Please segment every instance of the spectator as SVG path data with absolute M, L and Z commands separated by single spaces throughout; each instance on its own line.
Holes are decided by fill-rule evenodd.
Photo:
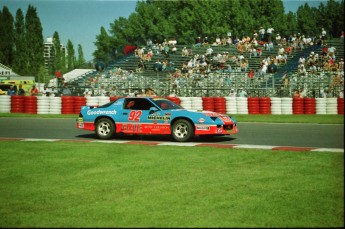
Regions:
M 155 72 L 162 71 L 162 64 L 158 58 L 157 60 L 154 64 L 154 70 Z
M 23 90 L 21 83 L 19 86 L 18 93 L 18 95 L 20 95 L 24 96 L 25 94 L 24 88 Z
M 233 89 L 231 89 L 229 95 L 229 97 L 236 97 L 237 94 L 236 93 Z
M 65 85 L 62 92 L 63 95 L 71 95 L 72 93 L 69 88 Z
M 16 95 L 16 92 L 14 88 L 14 84 L 13 86 L 12 84 L 7 92 L 8 95 L 11 96 Z
M 265 32 L 266 32 L 264 28 L 262 27 L 260 27 L 259 31 L 260 41 L 264 41 L 265 37 Z
M 293 95 L 294 98 L 301 98 L 301 96 L 299 90 L 296 90 Z
M 272 39 L 270 38 L 272 38 L 272 34 L 274 31 L 274 29 L 273 28 L 269 26 L 269 27 L 266 32 L 267 34 L 267 42 L 270 43 Z
M 239 95 L 238 93 L 239 97 L 247 97 L 247 95 L 246 91 L 242 88 L 241 87 L 240 91 Z
M 145 91 L 145 96 L 156 96 L 153 89 L 151 88 L 146 88 Z
M 34 84 L 31 89 L 30 91 L 30 95 L 33 96 L 37 96 L 37 95 L 39 92 L 35 84 Z
M 41 92 L 42 96 L 49 96 L 50 93 L 49 90 L 48 90 L 46 85 L 45 85 L 43 90 Z

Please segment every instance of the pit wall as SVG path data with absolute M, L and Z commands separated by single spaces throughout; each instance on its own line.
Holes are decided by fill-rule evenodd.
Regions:
M 205 110 L 212 111 L 224 114 L 270 114 L 274 115 L 309 114 L 344 114 L 344 98 L 294 98 L 262 97 L 175 97 L 164 97 L 180 105 L 186 109 L 193 110 Z M 30 96 L 14 96 L 2 95 L 0 98 L 0 113 L 17 113 L 40 114 L 79 114 L 80 108 L 85 105 L 92 106 L 98 106 L 116 100 L 121 97 L 109 97 L 103 96 L 89 97 L 67 96 L 58 97 Z

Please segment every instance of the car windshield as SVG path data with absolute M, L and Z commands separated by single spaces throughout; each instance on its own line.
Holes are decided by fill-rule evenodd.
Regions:
M 184 109 L 184 108 L 178 105 L 167 99 L 153 99 L 152 101 L 159 107 L 163 110 L 178 109 Z

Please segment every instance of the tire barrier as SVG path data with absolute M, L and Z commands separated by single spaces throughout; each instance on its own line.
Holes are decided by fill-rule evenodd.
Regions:
M 272 97 L 271 100 L 271 114 L 277 115 L 281 115 L 282 113 L 282 99 L 277 97 Z
M 338 114 L 344 114 L 344 98 L 337 98 L 337 106 Z
M 268 97 L 260 97 L 259 100 L 259 113 L 262 114 L 271 114 L 271 99 Z
M 61 99 L 62 103 L 61 112 L 63 114 L 74 114 L 74 103 L 75 101 L 73 96 L 62 96 Z
M 326 98 L 326 113 L 329 114 L 335 114 L 339 113 L 337 111 L 337 98 Z
M 226 105 L 226 110 L 227 114 L 237 114 L 237 102 L 236 97 L 225 97 Z
M 316 112 L 316 102 L 315 98 L 304 98 L 304 114 L 315 114 Z
M 164 97 L 180 105 L 186 109 L 195 110 L 204 110 L 217 112 L 223 114 L 271 114 L 275 115 L 294 114 L 344 114 L 344 98 L 296 98 L 284 97 L 282 98 L 274 97 L 189 97 Z M 0 95 L 0 113 L 18 113 L 41 114 L 78 114 L 82 106 L 100 106 L 111 101 L 115 101 L 121 97 L 113 97 L 101 96 L 91 97 L 69 96 L 56 97 L 34 96 L 15 96 Z
M 167 99 L 179 105 L 181 105 L 181 100 L 177 97 L 166 97 Z
M 11 97 L 11 113 L 24 113 L 24 102 L 25 96 L 20 96 L 14 95 L 12 96 Z
M 35 96 L 23 96 L 24 98 L 24 113 L 33 114 L 37 114 L 37 97 Z
M 293 105 L 293 100 L 292 98 L 288 98 L 284 97 L 282 98 L 281 99 L 281 112 L 282 114 L 286 114 L 288 115 L 293 114 L 293 110 L 292 103 Z
M 226 99 L 223 97 L 214 97 L 214 111 L 219 113 L 222 114 L 226 114 L 227 110 L 226 112 Z
M 292 102 L 293 108 L 293 114 L 304 114 L 304 99 L 302 98 L 293 98 L 293 104 Z
M 248 97 L 248 114 L 260 114 L 260 102 L 258 97 Z
M 80 97 L 74 97 L 74 114 L 79 114 L 81 107 L 86 105 L 86 97 L 82 97 L 78 96 Z
M 248 114 L 248 101 L 247 97 L 236 97 L 237 110 L 237 114 Z
M 202 97 L 202 102 L 203 110 L 211 111 L 215 111 L 214 98 L 212 97 Z M 182 107 L 182 104 L 181 105 Z
M 7 95 L 1 95 L 0 98 L 0 113 L 11 113 L 11 96 Z
M 179 97 L 181 101 L 181 106 L 185 108 L 186 109 L 191 110 L 192 108 L 192 102 L 191 97 Z

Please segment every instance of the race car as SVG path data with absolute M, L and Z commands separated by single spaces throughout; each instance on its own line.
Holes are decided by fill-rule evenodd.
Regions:
M 175 141 L 184 142 L 190 141 L 195 136 L 211 136 L 230 135 L 238 133 L 237 124 L 236 120 L 230 116 L 210 111 L 205 111 L 187 110 L 173 102 L 165 98 L 153 97 L 124 97 L 114 101 L 110 102 L 100 106 L 85 106 L 81 107 L 79 116 L 76 120 L 76 127 L 80 129 L 95 131 L 96 136 L 100 139 L 110 139 L 117 134 L 157 135 L 171 135 Z

